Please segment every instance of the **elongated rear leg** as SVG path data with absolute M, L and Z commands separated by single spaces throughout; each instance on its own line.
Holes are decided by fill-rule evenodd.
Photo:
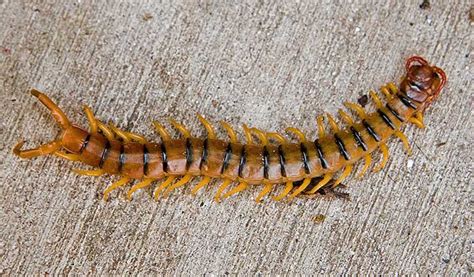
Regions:
M 32 149 L 20 150 L 24 144 L 23 140 L 17 143 L 13 149 L 13 153 L 19 157 L 28 159 L 39 156 L 53 153 L 61 148 L 61 144 L 60 140 L 56 140 L 42 145 Z M 37 98 L 44 106 L 49 109 L 53 117 L 63 130 L 68 128 L 71 125 L 67 117 L 61 109 L 49 98 L 44 94 L 35 89 L 31 89 L 31 94 Z
M 22 158 L 28 159 L 33 158 L 38 156 L 50 154 L 60 149 L 61 147 L 61 143 L 58 139 L 57 141 L 53 141 L 32 149 L 22 150 L 21 149 L 24 144 L 24 141 L 21 141 L 14 147 L 13 152 L 16 155 Z

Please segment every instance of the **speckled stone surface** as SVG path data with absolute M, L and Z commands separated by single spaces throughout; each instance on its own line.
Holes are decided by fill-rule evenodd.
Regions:
M 86 274 L 165 274 L 169 275 L 238 274 L 273 274 L 414 273 L 444 275 L 473 273 L 472 251 L 473 117 L 472 50 L 474 13 L 470 1 L 433 1 L 429 8 L 420 8 L 421 1 L 389 1 L 343 4 L 309 1 L 248 1 L 235 4 L 216 1 L 170 1 L 23 1 L 0 0 L 0 181 L 0 274 L 5 275 Z M 301 127 L 312 138 L 316 136 L 315 117 L 323 111 L 335 113 L 344 101 L 355 101 L 369 90 L 401 78 L 405 58 L 415 54 L 421 55 L 445 70 L 449 78 L 448 86 L 426 114 L 426 129 L 405 128 L 413 147 L 413 156 L 406 156 L 399 141 L 390 141 L 391 160 L 383 171 L 358 180 L 353 176 L 346 182 L 352 201 L 325 199 L 298 199 L 292 203 L 267 201 L 258 205 L 253 200 L 260 190 L 255 187 L 219 204 L 213 203 L 212 198 L 218 184 L 214 183 L 195 197 L 189 195 L 189 186 L 158 202 L 152 200 L 147 190 L 137 192 L 131 202 L 124 200 L 124 190 L 112 194 L 110 202 L 101 201 L 101 193 L 116 177 L 79 177 L 69 169 L 82 166 L 50 156 L 24 161 L 12 155 L 11 148 L 21 138 L 27 138 L 29 147 L 54 139 L 59 130 L 48 113 L 27 91 L 33 87 L 43 90 L 59 103 L 72 120 L 85 126 L 87 122 L 81 108 L 84 103 L 90 105 L 99 118 L 159 140 L 151 127 L 151 120 L 166 121 L 170 116 L 186 124 L 196 136 L 205 134 L 194 114 L 201 113 L 214 122 L 225 120 L 237 126 L 243 123 L 266 130 L 280 131 L 289 126 Z M 320 214 L 325 216 L 324 222 L 317 222 Z

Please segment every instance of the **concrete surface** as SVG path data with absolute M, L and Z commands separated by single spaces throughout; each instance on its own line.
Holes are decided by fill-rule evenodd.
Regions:
M 429 9 L 420 8 L 421 0 L 403 4 L 399 1 L 344 4 L 283 1 L 279 3 L 252 1 L 240 3 L 153 1 L 28 1 L 1 0 L 0 5 L 1 151 L 0 273 L 4 275 L 89 274 L 249 274 L 311 274 L 370 273 L 473 274 L 472 240 L 473 102 L 472 67 L 473 16 L 472 1 L 433 1 Z M 78 123 L 87 124 L 80 105 L 89 104 L 100 118 L 157 139 L 151 127 L 151 119 L 164 121 L 171 116 L 187 124 L 196 136 L 204 133 L 194 114 L 199 111 L 213 121 L 226 120 L 235 125 L 244 123 L 267 130 L 280 130 L 292 124 L 315 136 L 315 116 L 324 111 L 335 113 L 344 101 L 354 101 L 369 90 L 390 81 L 397 81 L 402 74 L 404 59 L 417 53 L 443 68 L 449 76 L 448 86 L 426 115 L 427 130 L 407 127 L 406 132 L 414 148 L 413 157 L 406 156 L 398 140 L 390 143 L 391 159 L 386 169 L 361 180 L 353 178 L 346 182 L 352 200 L 299 199 L 290 204 L 267 201 L 259 205 L 252 200 L 259 191 L 253 189 L 220 204 L 212 203 L 216 184 L 194 198 L 189 195 L 189 187 L 160 202 L 151 201 L 148 190 L 137 193 L 132 203 L 124 200 L 122 190 L 107 203 L 100 200 L 102 190 L 116 178 L 110 177 L 93 178 L 74 175 L 69 169 L 80 166 L 51 156 L 22 161 L 11 154 L 12 146 L 22 137 L 27 138 L 29 147 L 53 139 L 59 131 L 48 113 L 28 92 L 31 86 L 44 90 Z M 313 218 L 320 214 L 327 218 L 319 224 Z

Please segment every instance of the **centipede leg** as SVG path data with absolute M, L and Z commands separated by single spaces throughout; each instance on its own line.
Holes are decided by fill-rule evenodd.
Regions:
M 87 176 L 92 176 L 97 177 L 102 175 L 106 173 L 101 169 L 91 170 L 87 170 L 75 169 L 75 167 L 72 171 L 77 174 Z
M 108 195 L 114 190 L 127 184 L 130 180 L 130 178 L 126 177 L 124 177 L 122 178 L 116 182 L 112 184 L 104 190 L 103 195 L 103 200 L 106 201 L 108 200 Z
M 148 178 L 132 186 L 128 192 L 127 193 L 127 200 L 131 200 L 132 198 L 132 194 L 139 189 L 145 188 L 151 185 L 152 182 L 156 180 L 157 179 L 150 178 Z
M 215 139 L 216 137 L 215 131 L 213 125 L 207 121 L 204 117 L 199 114 L 197 116 L 202 125 L 204 126 L 207 132 L 207 137 L 210 139 Z
M 98 129 L 98 126 L 97 121 L 90 107 L 89 107 L 85 105 L 83 107 L 84 113 L 85 113 L 89 123 L 90 133 L 94 134 L 97 133 Z
M 412 154 L 412 150 L 409 144 L 407 137 L 406 138 L 405 134 L 400 131 L 397 131 L 393 134 L 396 136 L 402 141 L 405 151 L 410 155 Z
M 180 187 L 185 185 L 186 184 L 191 180 L 193 176 L 188 174 L 189 175 L 184 175 L 182 179 L 179 180 L 179 181 L 172 185 L 167 188 L 163 195 L 165 197 L 172 191 Z
M 372 155 L 368 154 L 364 156 L 365 160 L 364 165 L 357 177 L 358 178 L 362 178 L 363 176 L 367 171 L 371 164 L 372 160 L 371 156 Z
M 388 161 L 389 157 L 389 151 L 387 145 L 384 143 L 380 145 L 380 148 L 382 152 L 382 160 L 379 165 L 374 168 L 373 171 L 376 172 L 377 172 L 383 169 L 386 165 Z
M 304 182 L 291 194 L 289 198 L 292 199 L 299 195 L 302 192 L 308 187 L 311 181 L 311 178 L 306 178 L 302 181 Z
M 224 179 L 223 183 L 221 185 L 218 189 L 214 198 L 214 199 L 216 202 L 220 202 L 220 199 L 223 192 L 232 182 L 232 180 L 230 179 Z
M 245 139 L 246 137 L 247 144 L 251 145 L 252 143 L 253 145 L 253 140 L 251 130 L 246 124 L 243 124 L 242 126 L 244 133 Z
M 54 156 L 55 155 L 62 158 L 66 159 L 70 161 L 78 161 L 80 160 L 80 156 L 76 154 L 73 154 L 67 153 L 63 151 L 58 151 L 54 152 Z
M 191 193 L 194 195 L 196 195 L 198 191 L 208 184 L 211 180 L 211 177 L 207 176 L 204 176 L 202 180 L 192 189 Z
M 325 174 L 318 184 L 317 184 L 306 194 L 313 194 L 315 193 L 324 186 L 330 181 L 332 180 L 333 174 L 332 174 L 326 173 L 328 174 Z
M 324 117 L 322 115 L 318 115 L 320 116 L 317 116 L 318 135 L 319 138 L 323 138 L 326 134 L 324 123 Z
M 114 140 L 115 138 L 114 134 L 110 128 L 105 124 L 102 122 L 97 120 L 98 127 L 100 130 L 109 141 Z
M 390 101 L 392 98 L 393 100 L 393 95 L 391 90 L 388 84 L 386 86 L 382 86 L 380 89 L 380 90 L 385 97 L 386 99 Z
M 177 176 L 168 176 L 166 180 L 157 187 L 154 192 L 154 199 L 157 201 L 159 199 L 160 193 L 168 187 L 174 180 Z
M 163 141 L 167 141 L 171 140 L 171 137 L 167 130 L 158 122 L 157 121 L 153 121 L 152 124 L 154 125 L 155 129 L 158 133 Z
M 126 143 L 130 142 L 131 140 L 131 139 L 126 133 L 126 132 L 121 130 L 111 123 L 109 123 L 109 125 L 112 131 L 120 138 Z
M 350 102 L 344 102 L 344 106 L 345 106 L 349 109 L 353 111 L 357 114 L 359 118 L 363 119 L 367 117 L 367 115 L 363 107 L 358 104 Z
M 293 182 L 287 182 L 285 187 L 282 192 L 278 195 L 273 197 L 273 198 L 275 201 L 279 201 L 281 200 L 289 194 L 293 188 Z
M 326 115 L 328 119 L 329 124 L 333 132 L 335 133 L 339 132 L 340 129 L 337 123 L 334 118 L 333 118 L 331 114 L 327 113 L 327 115 Z
M 222 126 L 226 131 L 228 135 L 231 142 L 232 143 L 238 143 L 238 141 L 236 133 L 229 123 L 225 122 L 226 121 L 222 121 L 220 122 Z
M 409 118 L 408 121 L 416 125 L 417 127 L 422 129 L 426 127 L 425 126 L 423 122 L 423 114 L 422 116 L 421 112 L 419 112 L 415 114 L 415 116 Z
M 369 93 L 371 97 L 374 102 L 376 107 L 379 109 L 383 106 L 382 102 L 378 95 L 373 91 L 372 89 Z
M 143 136 L 130 132 L 122 130 L 118 128 L 114 125 L 111 123 L 109 123 L 109 126 L 112 132 L 122 139 L 125 142 L 135 141 L 139 143 L 143 144 L 147 143 L 147 141 Z
M 353 119 L 345 112 L 341 109 L 339 109 L 338 112 L 344 123 L 350 126 L 352 126 L 354 123 Z
M 227 198 L 244 190 L 248 188 L 248 183 L 242 182 L 240 184 L 226 193 L 222 196 L 223 199 Z
M 289 127 L 284 130 L 287 132 L 292 133 L 298 138 L 300 142 L 306 142 L 306 136 L 302 131 L 297 128 L 293 127 Z
M 188 138 L 191 137 L 190 131 L 183 125 L 179 123 L 173 119 L 170 119 L 170 122 L 174 128 L 175 128 L 182 134 L 184 138 Z
M 269 140 L 273 140 L 278 143 L 277 144 L 281 145 L 282 144 L 287 143 L 287 141 L 283 136 L 278 133 L 274 132 L 268 132 L 270 133 L 266 133 L 267 139 Z
M 347 165 L 342 173 L 339 177 L 334 183 L 332 187 L 334 187 L 333 188 L 337 186 L 341 183 L 348 177 L 351 172 L 353 168 L 353 166 L 351 165 Z
M 251 128 L 250 131 L 254 133 L 259 139 L 261 143 L 261 145 L 266 145 L 268 144 L 268 140 L 267 137 L 263 131 L 257 128 Z
M 273 187 L 273 185 L 269 183 L 266 183 L 263 189 L 258 195 L 255 200 L 255 202 L 260 203 L 263 198 L 264 197 L 270 193 Z
M 58 139 L 58 141 L 53 141 L 32 149 L 22 150 L 21 149 L 24 144 L 24 141 L 21 141 L 14 147 L 13 152 L 16 155 L 22 158 L 33 158 L 38 156 L 45 155 L 52 153 L 60 149 L 61 147 L 61 143 Z

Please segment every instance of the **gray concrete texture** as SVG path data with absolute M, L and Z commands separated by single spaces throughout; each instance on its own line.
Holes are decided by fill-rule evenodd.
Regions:
M 89 274 L 93 275 L 138 274 L 194 275 L 211 274 L 317 274 L 370 273 L 473 274 L 472 242 L 473 100 L 472 69 L 473 7 L 470 1 L 432 1 L 429 7 L 420 7 L 421 1 L 338 2 L 328 1 L 250 1 L 246 2 L 196 1 L 28 1 L 1 0 L 0 5 L 0 97 L 0 158 L 1 162 L 0 215 L 0 273 L 4 275 Z M 131 202 L 124 200 L 124 190 L 113 194 L 110 202 L 101 201 L 101 193 L 116 177 L 88 177 L 75 175 L 70 169 L 82 166 L 51 156 L 24 161 L 12 155 L 11 148 L 21 138 L 27 138 L 29 147 L 54 139 L 59 130 L 48 113 L 27 91 L 33 87 L 43 90 L 62 107 L 74 122 L 87 126 L 81 105 L 89 104 L 100 118 L 159 141 L 151 126 L 151 119 L 166 122 L 170 116 L 186 124 L 197 137 L 205 134 L 194 114 L 200 112 L 213 122 L 225 120 L 238 127 L 243 123 L 266 130 L 280 131 L 289 126 L 299 127 L 314 139 L 316 134 L 315 116 L 325 111 L 334 114 L 344 101 L 355 101 L 369 90 L 401 78 L 405 59 L 414 54 L 421 55 L 445 70 L 449 78 L 448 86 L 426 114 L 426 130 L 408 126 L 405 131 L 413 147 L 413 156 L 406 156 L 399 141 L 390 141 L 391 160 L 383 171 L 358 180 L 352 175 L 347 182 L 350 201 L 320 197 L 313 199 L 300 198 L 291 203 L 267 201 L 257 205 L 253 200 L 260 189 L 253 188 L 219 204 L 212 201 L 218 182 L 192 198 L 189 186 L 158 202 L 150 198 L 150 190 L 138 191 Z M 314 218 L 320 214 L 326 217 L 322 223 Z

